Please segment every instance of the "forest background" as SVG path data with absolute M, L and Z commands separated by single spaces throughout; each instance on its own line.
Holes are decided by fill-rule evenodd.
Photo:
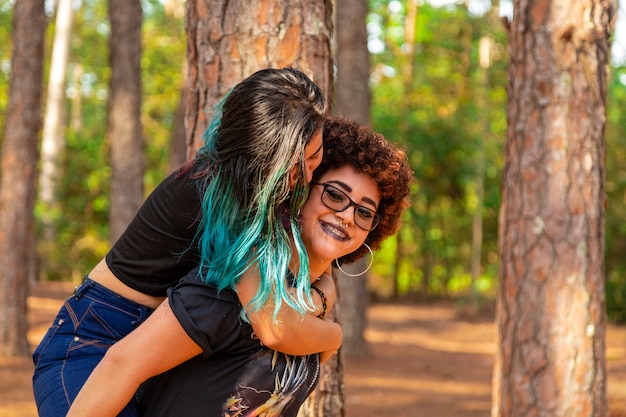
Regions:
M 372 96 L 372 127 L 406 148 L 417 179 L 412 192 L 412 204 L 400 232 L 378 254 L 367 287 L 378 298 L 402 297 L 411 298 L 451 297 L 460 300 L 493 300 L 498 282 L 498 215 L 506 130 L 507 39 L 501 14 L 506 14 L 506 1 L 496 12 L 491 1 L 423 2 L 416 17 L 413 42 L 407 42 L 405 1 L 369 0 L 368 24 L 369 48 L 371 54 L 370 85 Z M 32 279 L 78 281 L 109 249 L 109 200 L 110 172 L 106 134 L 109 79 L 107 2 L 100 0 L 75 0 L 65 95 L 64 157 L 60 160 L 61 180 L 54 199 L 61 203 L 51 210 L 39 200 L 35 209 L 38 228 L 38 269 Z M 168 9 L 158 0 L 143 0 L 142 119 L 145 140 L 145 189 L 148 194 L 172 169 L 172 138 L 184 83 L 185 48 L 184 7 Z M 626 116 L 626 58 L 623 49 L 615 49 L 610 69 L 606 139 L 606 246 L 605 257 L 608 318 L 615 323 L 626 323 L 626 218 Z M 10 71 L 12 0 L 0 0 L 0 93 L 0 128 L 4 128 Z M 52 45 L 55 30 L 53 2 L 49 2 L 48 44 Z M 55 233 L 45 238 L 43 225 L 52 225 Z

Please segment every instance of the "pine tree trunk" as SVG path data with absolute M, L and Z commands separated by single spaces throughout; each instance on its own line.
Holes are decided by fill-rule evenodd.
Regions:
M 39 197 L 43 207 L 41 220 L 43 231 L 43 238 L 49 242 L 53 241 L 56 234 L 54 223 L 54 216 L 59 210 L 56 198 L 57 189 L 59 184 L 63 152 L 65 148 L 65 92 L 67 65 L 68 64 L 73 15 L 72 0 L 59 0 L 56 15 L 55 33 L 50 68 L 43 131 L 41 151 L 41 170 L 39 178 Z
M 170 153 L 168 163 L 168 171 L 172 172 L 183 164 L 188 159 L 193 157 L 193 154 L 188 154 L 187 138 L 185 124 L 185 118 L 187 98 L 188 92 L 186 75 L 183 78 L 183 85 L 180 90 L 180 95 L 179 104 L 176 112 L 174 118 L 170 144 Z M 184 65 L 184 75 L 187 74 L 186 65 Z
M 314 391 L 301 407 L 298 413 L 297 417 L 341 417 L 346 416 L 346 410 L 345 391 L 343 382 L 344 376 L 343 360 L 340 354 L 335 354 L 322 365 L 320 380 Z M 336 305 L 329 316 L 330 319 L 341 322 L 341 314 Z
M 337 50 L 336 55 L 337 77 L 335 89 L 335 113 L 353 119 L 362 124 L 370 124 L 370 106 L 371 100 L 369 86 L 369 52 L 367 46 L 366 20 L 368 11 L 368 0 L 344 0 L 336 4 L 336 34 Z M 364 357 L 370 352 L 365 337 L 366 322 L 367 298 L 367 274 L 357 277 L 347 276 L 337 269 L 333 269 L 338 287 L 341 321 L 343 332 L 343 343 L 340 352 L 347 357 Z M 371 259 L 360 259 L 355 264 L 341 267 L 356 275 L 366 269 Z
M 344 0 L 336 4 L 336 55 L 337 77 L 334 93 L 334 113 L 351 118 L 362 124 L 370 124 L 370 116 L 371 96 L 369 86 L 370 64 L 370 55 L 367 47 L 368 37 L 366 26 L 368 7 L 368 0 Z
M 497 315 L 499 335 L 495 369 L 492 416 L 608 417 L 605 368 L 604 239 L 605 123 L 610 27 L 615 12 L 613 2 L 605 0 L 563 0 L 555 1 L 516 0 L 510 30 L 510 44 L 508 126 L 500 226 L 501 263 Z
M 279 68 L 290 66 L 299 69 L 313 79 L 329 98 L 332 93 L 332 61 L 330 49 L 332 1 L 328 0 L 285 1 L 269 0 L 262 2 L 250 2 L 246 0 L 236 0 L 225 2 L 214 0 L 187 0 L 186 28 L 188 42 L 189 92 L 186 120 L 188 143 L 192 143 L 194 148 L 202 143 L 201 137 L 212 115 L 211 108 L 217 104 L 231 87 L 257 70 L 269 67 Z
M 0 196 L 0 300 L 0 354 L 15 356 L 28 356 L 30 351 L 27 338 L 27 328 L 28 264 L 32 247 L 33 213 L 36 191 L 39 134 L 41 127 L 41 106 L 45 33 L 47 24 L 44 9 L 44 0 L 17 0 L 14 5 L 13 20 L 11 75 L 9 89 L 9 100 L 2 144 L 2 154 Z
M 108 133 L 111 149 L 111 186 L 110 227 L 110 242 L 114 243 L 123 232 L 144 200 L 144 145 L 141 121 L 141 60 L 142 48 L 141 40 L 142 12 L 140 0 L 109 0 L 109 14 L 111 21 L 110 54 L 111 70 Z
M 218 103 L 232 86 L 259 69 L 270 67 L 279 68 L 290 66 L 299 69 L 312 78 L 324 92 L 327 98 L 332 97 L 332 59 L 330 49 L 332 26 L 332 0 L 269 0 L 262 2 L 250 2 L 246 0 L 236 0 L 225 2 L 214 0 L 188 0 L 186 6 L 186 30 L 188 42 L 189 84 L 186 119 L 188 154 L 193 154 L 202 143 L 201 137 L 212 115 L 212 107 Z M 319 416 L 343 416 L 344 395 L 341 363 L 331 361 L 322 368 L 322 379 L 311 399 L 315 407 L 306 404 L 300 414 L 308 417 Z

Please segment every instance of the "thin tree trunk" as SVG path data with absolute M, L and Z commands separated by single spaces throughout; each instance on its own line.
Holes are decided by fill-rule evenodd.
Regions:
M 344 0 L 336 4 L 336 55 L 337 77 L 334 90 L 334 113 L 353 119 L 361 124 L 370 124 L 370 118 L 371 96 L 369 86 L 370 64 L 370 57 L 367 45 L 367 36 L 366 22 L 368 10 L 368 0 Z
M 335 88 L 335 113 L 348 117 L 362 124 L 369 124 L 371 99 L 369 87 L 369 52 L 367 48 L 367 38 L 366 21 L 368 9 L 367 0 L 344 0 L 336 4 L 336 55 L 337 77 Z M 333 269 L 338 288 L 343 334 L 343 343 L 340 352 L 349 357 L 364 357 L 370 352 L 365 338 L 367 301 L 367 273 L 359 277 L 347 276 L 337 269 Z M 350 273 L 357 274 L 365 269 L 371 259 L 362 259 L 349 266 L 342 266 Z
M 183 79 L 180 91 L 180 98 L 178 107 L 174 117 L 170 145 L 170 151 L 168 163 L 168 172 L 172 172 L 179 167 L 188 159 L 193 157 L 193 153 L 188 153 L 187 139 L 185 121 L 186 108 L 189 90 L 188 83 L 188 63 L 185 61 L 182 68 L 183 74 Z M 163 3 L 166 14 L 179 18 L 184 18 L 185 14 L 185 0 L 164 0 Z
M 56 233 L 54 226 L 54 217 L 58 212 L 56 193 L 60 177 L 62 157 L 65 146 L 64 132 L 65 120 L 65 91 L 67 64 L 68 64 L 73 15 L 72 0 L 59 0 L 56 15 L 55 33 L 51 59 L 47 98 L 44 121 L 41 151 L 41 170 L 39 178 L 39 198 L 43 207 L 41 219 L 43 231 L 43 238 L 52 242 Z
M 109 14 L 111 21 L 110 54 L 111 70 L 108 136 L 111 148 L 111 187 L 110 226 L 110 242 L 114 243 L 123 232 L 144 200 L 144 145 L 141 121 L 141 40 L 142 12 L 140 0 L 109 0 Z
M 41 105 L 46 18 L 44 10 L 44 0 L 17 0 L 14 5 L 13 24 L 13 43 L 8 108 L 3 135 L 0 192 L 0 293 L 0 354 L 27 357 L 30 351 L 27 338 L 27 328 L 28 264 L 31 252 L 34 203 L 36 192 L 39 134 L 41 127 Z
M 370 352 L 369 346 L 365 337 L 365 331 L 367 327 L 367 322 L 366 311 L 369 306 L 369 302 L 366 282 L 368 273 L 355 277 L 346 275 L 336 268 L 332 268 L 338 290 L 338 298 L 340 314 L 340 322 L 342 326 L 343 334 L 342 345 L 340 351 L 343 356 L 354 358 L 359 358 L 367 356 Z M 365 270 L 370 262 L 369 257 L 348 265 L 342 265 L 342 269 L 351 274 L 358 274 Z
M 188 159 L 194 156 L 192 154 L 188 154 L 187 140 L 185 124 L 185 117 L 188 92 L 187 81 L 187 66 L 184 62 L 183 69 L 184 73 L 183 78 L 183 85 L 180 90 L 180 98 L 178 107 L 174 118 L 171 139 L 169 162 L 169 167 L 168 171 L 172 172 L 183 164 Z
M 489 90 L 489 83 L 488 70 L 491 65 L 491 50 L 493 41 L 489 36 L 483 35 L 479 42 L 479 65 L 482 77 L 483 90 L 479 99 L 485 115 L 483 118 L 483 129 L 484 135 L 479 140 L 476 161 L 476 181 L 475 179 L 476 188 L 477 202 L 475 211 L 473 215 L 472 230 L 471 265 L 470 308 L 473 314 L 477 313 L 479 309 L 479 296 L 477 286 L 477 282 L 481 275 L 482 269 L 483 219 L 485 171 L 485 142 L 489 137 L 489 123 L 488 112 L 486 107 L 488 102 L 486 95 Z
M 608 62 L 610 44 L 611 26 L 615 13 L 612 0 L 516 0 L 510 31 L 508 127 L 500 225 L 501 268 L 497 310 L 498 338 L 494 375 L 492 416 L 608 417 L 605 362 L 604 241 L 605 124 Z

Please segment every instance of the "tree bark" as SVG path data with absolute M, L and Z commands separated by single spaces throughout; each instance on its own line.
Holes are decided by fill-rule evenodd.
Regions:
M 259 69 L 270 67 L 280 68 L 290 66 L 303 71 L 323 90 L 327 98 L 332 97 L 332 59 L 330 49 L 330 42 L 332 30 L 332 0 L 269 0 L 262 2 L 250 2 L 246 0 L 237 0 L 226 2 L 215 0 L 188 0 L 186 6 L 186 30 L 188 42 L 189 84 L 186 119 L 188 155 L 193 154 L 202 143 L 201 137 L 212 115 L 212 109 L 232 86 Z M 323 366 L 321 382 L 299 415 L 307 416 L 343 416 L 344 398 L 341 363 L 334 359 Z
M 337 3 L 336 10 L 336 55 L 337 77 L 335 88 L 335 113 L 348 117 L 362 124 L 370 124 L 370 109 L 371 97 L 369 87 L 370 56 L 367 46 L 367 36 L 366 21 L 368 10 L 368 0 L 344 0 Z M 359 277 L 351 277 L 334 268 L 335 277 L 338 288 L 343 334 L 342 354 L 348 357 L 362 357 L 368 354 L 369 350 L 365 335 L 367 325 L 366 312 L 368 304 L 367 295 L 367 273 Z M 371 259 L 362 259 L 351 265 L 341 267 L 353 274 L 357 274 L 366 269 Z
M 501 268 L 497 310 L 498 347 L 494 372 L 492 416 L 542 416 L 567 417 L 608 416 L 605 362 L 604 232 L 605 128 L 607 73 L 614 5 L 611 0 L 516 0 L 510 30 L 509 54 L 510 58 L 508 89 L 508 125 L 500 225 Z
M 44 0 L 17 0 L 14 4 L 11 69 L 8 106 L 2 145 L 2 156 L 0 194 L 0 295 L 0 354 L 27 357 L 30 352 L 27 337 L 28 262 L 32 247 L 33 213 L 36 190 L 39 134 L 41 127 L 41 105 L 45 33 L 47 24 L 44 8 Z
M 110 54 L 111 70 L 108 133 L 111 150 L 111 177 L 110 242 L 114 243 L 123 232 L 144 200 L 144 145 L 141 121 L 141 55 L 142 51 L 141 40 L 142 15 L 141 2 L 137 0 L 109 0 L 109 14 L 111 21 Z
M 346 416 L 346 408 L 344 380 L 344 370 L 342 358 L 340 354 L 335 354 L 322 365 L 319 383 L 312 394 L 303 404 L 298 413 L 297 417 L 341 417 Z M 336 321 L 341 322 L 340 306 L 336 306 L 327 317 Z
M 289 66 L 299 69 L 312 78 L 329 98 L 332 93 L 332 61 L 330 51 L 330 40 L 332 29 L 332 0 L 299 0 L 252 2 L 245 0 L 237 0 L 226 2 L 215 0 L 187 0 L 186 27 L 188 41 L 189 85 L 190 90 L 187 105 L 186 121 L 188 144 L 192 153 L 202 142 L 201 137 L 212 115 L 212 107 L 218 103 L 232 86 L 259 69 L 270 67 L 279 68 Z
M 370 124 L 370 118 L 371 96 L 369 86 L 370 64 L 370 56 L 367 44 L 368 36 L 366 26 L 366 22 L 368 10 L 368 0 L 344 0 L 336 4 L 336 55 L 337 77 L 334 90 L 334 112 L 352 119 L 361 124 Z

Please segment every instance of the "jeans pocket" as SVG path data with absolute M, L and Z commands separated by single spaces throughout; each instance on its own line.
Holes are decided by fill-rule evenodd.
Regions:
M 55 319 L 48 329 L 39 343 L 36 347 L 32 355 L 33 363 L 35 367 L 38 367 L 42 358 L 46 353 L 47 349 L 52 341 L 55 337 L 61 327 L 61 326 L 70 318 L 64 305 L 58 313 Z
M 135 328 L 134 323 L 140 316 L 139 310 L 127 310 L 121 309 L 116 306 L 101 302 L 92 302 L 82 316 L 76 329 L 76 335 L 85 341 L 89 340 L 93 342 L 111 345 L 125 336 Z

